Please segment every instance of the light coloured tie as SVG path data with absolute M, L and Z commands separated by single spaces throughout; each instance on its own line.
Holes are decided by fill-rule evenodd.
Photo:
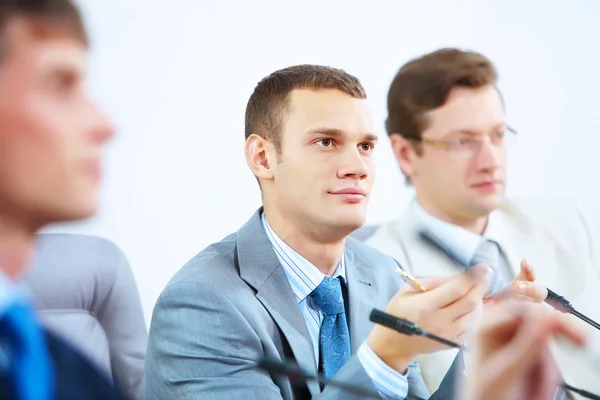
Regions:
M 500 262 L 500 256 L 501 258 L 500 250 L 496 242 L 486 239 L 482 239 L 482 240 L 477 248 L 470 265 L 471 267 L 478 264 L 483 263 L 489 266 L 493 272 L 493 277 L 488 294 L 491 295 L 502 289 L 508 282 L 503 277 L 498 269 Z

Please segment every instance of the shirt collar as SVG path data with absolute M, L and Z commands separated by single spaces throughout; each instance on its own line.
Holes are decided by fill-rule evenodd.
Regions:
M 461 227 L 447 222 L 435 217 L 430 214 L 415 200 L 413 204 L 415 212 L 422 222 L 425 228 L 429 230 L 439 240 L 456 254 L 465 265 L 469 264 L 482 240 L 487 239 L 495 242 L 501 247 L 499 240 L 499 228 L 496 213 L 492 212 L 489 217 L 486 229 L 483 235 L 479 235 Z
M 284 242 L 272 229 L 268 223 L 263 211 L 261 218 L 263 227 L 272 246 L 285 272 L 294 293 L 299 303 L 302 301 L 321 283 L 325 276 L 320 270 Z M 343 255 L 335 271 L 331 277 L 334 278 L 340 277 L 344 283 L 346 279 L 345 272 L 345 256 Z
M 0 315 L 3 315 L 7 308 L 9 308 L 14 302 L 28 302 L 30 297 L 30 293 L 28 285 L 22 280 L 14 281 L 9 278 L 0 267 Z

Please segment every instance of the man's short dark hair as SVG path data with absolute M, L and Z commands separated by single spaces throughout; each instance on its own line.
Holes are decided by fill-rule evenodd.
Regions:
M 69 0 L 0 0 L 0 60 L 6 53 L 7 40 L 5 31 L 8 23 L 15 18 L 23 18 L 30 22 L 40 35 L 62 31 L 80 41 L 87 46 L 88 44 L 88 39 L 80 13 L 76 6 Z
M 445 103 L 451 90 L 456 87 L 469 87 L 476 88 L 488 85 L 496 85 L 498 74 L 496 69 L 490 60 L 479 53 L 452 48 L 444 48 L 413 59 L 401 67 L 393 80 L 389 90 L 387 99 L 388 117 L 386 121 L 386 129 L 389 135 L 396 133 L 410 139 L 420 139 L 422 132 L 427 128 L 427 122 L 424 117 L 425 113 L 441 106 Z
M 422 134 L 428 127 L 426 113 L 443 105 L 446 101 L 452 89 L 456 87 L 466 87 L 477 88 L 489 85 L 496 85 L 498 78 L 497 70 L 491 61 L 480 53 L 453 48 L 443 48 L 411 60 L 400 68 L 392 82 L 388 94 L 387 102 L 388 116 L 385 124 L 388 135 L 399 134 L 414 143 L 416 155 L 421 155 L 423 150 L 420 144 Z M 410 178 L 406 176 L 406 183 L 410 185 Z
M 317 65 L 296 65 L 272 73 L 259 82 L 249 100 L 247 105 L 245 119 L 245 138 L 255 134 L 270 140 L 279 152 L 281 148 L 281 136 L 285 117 L 289 110 L 289 95 L 293 90 L 300 89 L 320 90 L 327 89 L 336 89 L 353 97 L 362 99 L 366 98 L 365 90 L 357 78 L 340 69 Z

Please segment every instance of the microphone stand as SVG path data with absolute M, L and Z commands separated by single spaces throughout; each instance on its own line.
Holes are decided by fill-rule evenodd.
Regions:
M 292 384 L 297 385 L 301 384 L 308 380 L 314 380 L 321 384 L 334 387 L 337 387 L 345 391 L 362 396 L 365 398 L 376 399 L 381 399 L 379 393 L 375 391 L 347 383 L 335 381 L 334 380 L 327 382 L 322 374 L 314 375 L 304 371 L 296 364 L 291 362 L 282 362 L 272 359 L 264 358 L 258 361 L 257 366 L 259 368 L 274 374 L 286 376 L 289 378 Z

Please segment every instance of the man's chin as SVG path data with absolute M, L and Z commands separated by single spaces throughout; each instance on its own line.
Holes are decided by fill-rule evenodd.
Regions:
M 343 231 L 345 236 L 349 235 L 363 226 L 366 222 L 366 216 L 364 212 L 357 212 L 355 213 L 345 213 L 339 216 L 336 222 L 336 227 L 341 231 Z
M 47 223 L 64 223 L 81 221 L 92 217 L 98 212 L 98 202 L 94 200 L 85 201 L 73 202 L 69 204 L 65 204 L 60 207 L 48 210 L 45 216 Z
M 474 204 L 473 205 L 473 209 L 476 213 L 482 215 L 480 216 L 485 216 L 489 214 L 495 210 L 500 207 L 503 202 L 504 197 L 499 196 L 495 196 L 486 199 L 482 199 Z

